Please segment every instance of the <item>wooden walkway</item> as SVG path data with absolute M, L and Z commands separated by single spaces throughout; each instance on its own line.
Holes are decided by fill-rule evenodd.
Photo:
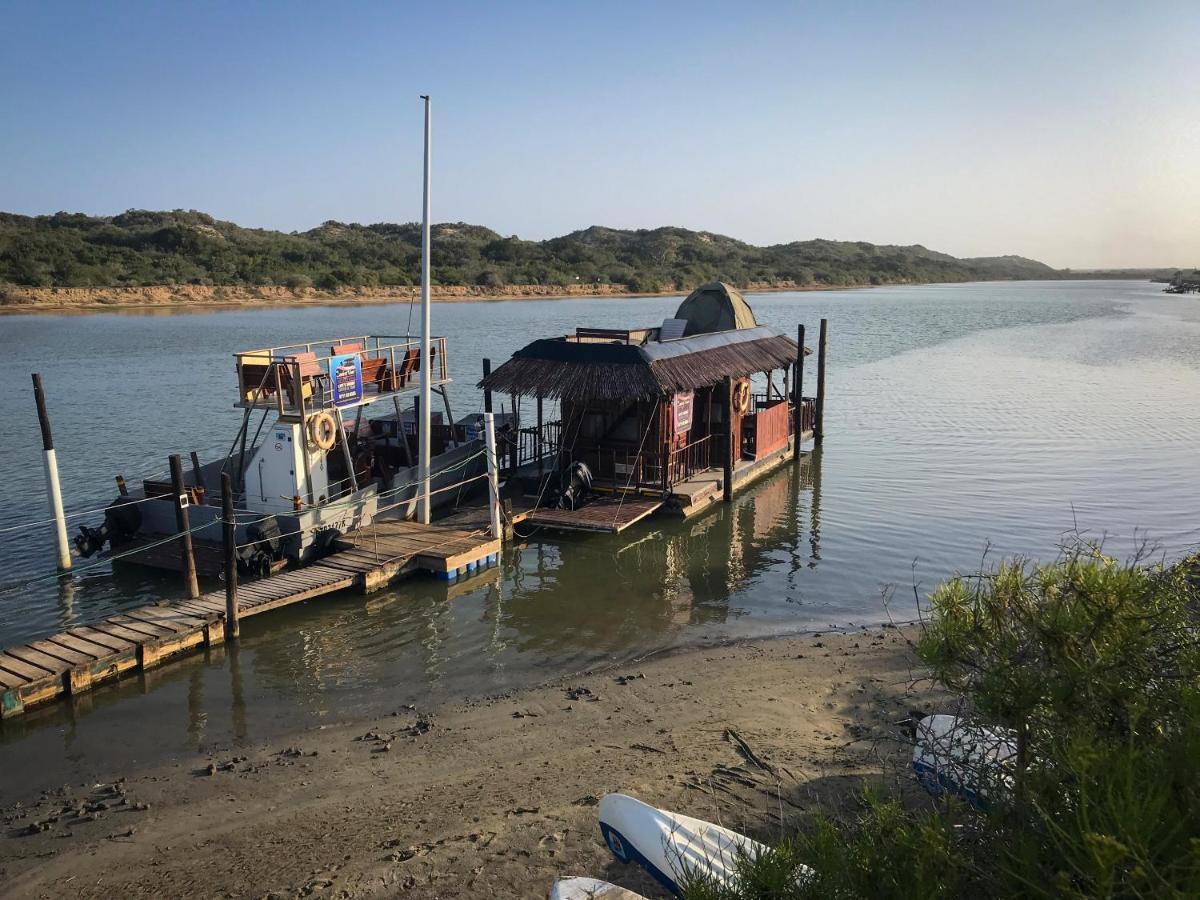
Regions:
M 0 719 L 10 718 L 58 697 L 75 695 L 128 673 L 151 668 L 170 657 L 224 642 L 225 589 L 190 600 L 178 600 L 139 608 L 87 625 L 76 625 L 60 633 L 0 651 Z M 353 587 L 368 592 L 381 588 L 400 576 L 423 569 L 450 581 L 484 569 L 498 560 L 500 541 L 478 533 L 408 522 L 388 522 L 368 527 L 337 542 L 335 552 L 314 565 L 238 585 L 239 619 Z

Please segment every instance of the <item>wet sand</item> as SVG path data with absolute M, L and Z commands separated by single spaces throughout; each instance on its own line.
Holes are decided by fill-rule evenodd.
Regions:
M 1 812 L 0 897 L 292 897 L 545 897 L 555 877 L 588 873 L 655 897 L 662 895 L 640 870 L 616 863 L 602 843 L 595 819 L 597 798 L 613 790 L 767 839 L 815 808 L 848 808 L 864 778 L 893 777 L 912 790 L 903 772 L 907 753 L 899 723 L 920 700 L 911 689 L 920 672 L 904 630 L 884 629 L 738 643 L 676 652 L 522 691 L 430 709 L 399 707 L 383 718 L 315 728 L 272 743 L 139 771 L 116 771 L 102 784 L 72 784 Z

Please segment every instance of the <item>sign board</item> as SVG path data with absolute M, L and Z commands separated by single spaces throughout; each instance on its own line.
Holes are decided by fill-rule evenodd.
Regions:
M 674 430 L 675 435 L 685 434 L 691 429 L 693 418 L 694 393 L 690 391 L 675 394 L 672 399 Z
M 360 401 L 363 396 L 361 358 L 357 353 L 332 356 L 329 361 L 329 369 L 332 388 L 334 405 L 339 406 L 351 405 Z

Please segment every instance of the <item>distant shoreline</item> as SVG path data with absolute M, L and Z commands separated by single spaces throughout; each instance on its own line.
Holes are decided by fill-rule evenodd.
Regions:
M 416 302 L 419 298 L 418 288 L 360 288 L 335 291 L 295 290 L 284 287 L 220 287 L 185 285 L 100 288 L 37 288 L 0 285 L 0 314 L 55 314 L 80 312 L 167 311 L 283 308 L 287 307 L 350 306 Z M 656 292 L 634 292 L 621 285 L 590 284 L 569 286 L 517 285 L 494 289 L 481 286 L 433 286 L 430 299 L 436 303 L 495 302 L 522 300 L 604 299 L 679 296 L 689 292 L 675 289 Z M 752 283 L 741 289 L 748 294 L 842 290 L 934 284 L 963 284 L 972 282 L 899 282 L 892 284 L 809 285 L 783 282 L 779 283 Z
M 323 291 L 312 289 L 293 290 L 285 287 L 219 287 L 184 285 L 99 288 L 35 288 L 16 286 L 0 286 L 0 313 L 108 312 L 118 310 L 266 308 L 381 304 L 419 302 L 419 288 L 364 288 Z M 492 302 L 519 300 L 597 299 L 678 296 L 690 291 L 674 289 L 656 292 L 631 291 L 620 285 L 589 284 L 576 286 L 512 285 L 501 288 L 445 285 L 431 288 L 431 301 L 439 303 Z M 876 285 L 800 285 L 792 283 L 757 283 L 742 289 L 747 293 L 798 291 L 845 290 Z

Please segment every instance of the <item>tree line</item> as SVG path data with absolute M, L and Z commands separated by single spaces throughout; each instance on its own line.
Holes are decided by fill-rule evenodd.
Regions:
M 119 215 L 100 217 L 66 212 L 34 217 L 0 212 L 0 282 L 31 287 L 128 287 L 166 285 L 265 286 L 335 290 L 346 287 L 404 287 L 419 283 L 421 229 L 417 223 L 360 225 L 329 221 L 309 231 L 288 233 L 241 227 L 200 212 L 131 210 Z M 716 278 L 737 285 L 786 282 L 809 287 L 1063 277 L 1063 273 L 1036 261 L 1014 256 L 960 259 L 922 247 L 814 240 L 760 247 L 717 234 L 667 227 L 645 230 L 621 230 L 596 226 L 544 241 L 525 240 L 466 223 L 443 223 L 432 228 L 432 271 L 435 285 L 530 285 L 615 284 L 636 292 L 687 289 Z

